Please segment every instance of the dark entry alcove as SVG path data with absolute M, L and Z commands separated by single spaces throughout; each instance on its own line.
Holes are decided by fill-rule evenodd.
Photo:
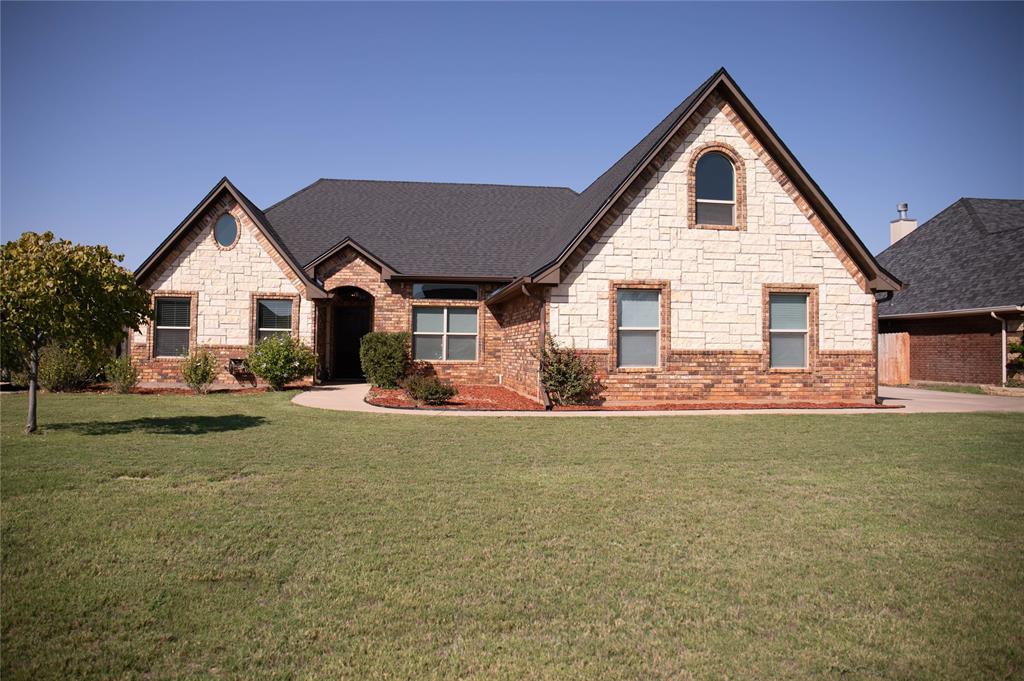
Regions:
M 364 290 L 354 287 L 343 287 L 332 292 L 332 365 L 331 378 L 335 380 L 361 380 L 363 376 L 359 356 L 360 339 L 372 329 L 373 307 L 373 297 Z

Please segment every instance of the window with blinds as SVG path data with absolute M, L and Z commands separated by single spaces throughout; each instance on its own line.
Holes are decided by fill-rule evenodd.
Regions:
M 658 353 L 660 326 L 660 291 L 648 289 L 619 289 L 617 293 L 618 341 L 618 356 L 617 363 L 619 367 L 656 367 L 658 363 Z
M 190 298 L 157 298 L 155 302 L 154 340 L 153 351 L 154 356 L 180 356 L 188 352 L 189 348 L 190 330 L 191 321 Z
M 808 295 L 801 293 L 771 293 L 769 297 L 769 325 L 770 367 L 775 368 L 803 368 L 807 366 L 808 310 Z
M 257 342 L 271 336 L 280 335 L 290 335 L 292 327 L 292 299 L 258 299 L 257 304 L 257 329 L 256 338 Z

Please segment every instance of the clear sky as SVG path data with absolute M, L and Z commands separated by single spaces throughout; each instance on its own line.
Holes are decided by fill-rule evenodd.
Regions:
M 885 247 L 896 202 L 909 201 L 912 216 L 924 221 L 961 196 L 1024 198 L 1024 4 L 522 4 L 2 3 L 2 171 L 0 225 L 4 241 L 26 230 L 51 230 L 74 241 L 109 244 L 134 268 L 224 174 L 258 205 L 265 207 L 321 177 L 561 185 L 581 191 L 719 66 L 727 68 L 874 253 Z

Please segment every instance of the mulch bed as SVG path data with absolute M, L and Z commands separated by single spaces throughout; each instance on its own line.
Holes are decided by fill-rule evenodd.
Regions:
M 500 411 L 543 411 L 543 405 L 528 399 L 506 388 L 498 386 L 468 385 L 457 386 L 458 393 L 448 404 L 439 406 L 419 405 L 403 389 L 393 389 L 371 388 L 365 400 L 369 404 L 377 406 L 401 409 L 438 409 Z
M 370 405 L 399 409 L 434 409 L 499 411 L 543 411 L 543 406 L 508 389 L 498 386 L 464 385 L 458 386 L 458 395 L 446 405 L 434 406 L 416 403 L 403 389 L 371 388 L 365 400 Z M 554 411 L 670 411 L 760 409 L 889 409 L 902 408 L 904 405 L 877 405 L 854 402 L 771 402 L 755 403 L 733 402 L 685 402 L 681 403 L 662 403 L 615 405 L 595 404 L 564 406 L 554 406 Z

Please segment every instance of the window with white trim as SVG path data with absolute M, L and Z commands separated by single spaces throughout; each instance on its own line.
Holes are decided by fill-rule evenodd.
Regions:
M 258 342 L 268 337 L 278 335 L 290 335 L 292 327 L 292 299 L 258 299 L 257 304 L 257 326 L 256 341 Z
M 180 356 L 188 352 L 189 347 L 191 324 L 191 299 L 187 297 L 163 297 L 155 299 L 155 310 L 153 352 L 153 356 Z
M 618 350 L 617 365 L 623 368 L 658 366 L 660 325 L 660 289 L 623 289 L 616 291 L 617 317 L 617 346 Z
M 769 340 L 770 368 L 805 368 L 807 364 L 808 332 L 808 293 L 769 293 Z
M 735 224 L 736 200 L 735 169 L 731 160 L 724 154 L 712 151 L 703 155 L 698 159 L 695 170 L 696 208 L 696 220 L 697 224 L 730 226 Z
M 439 361 L 473 361 L 477 359 L 478 310 L 474 307 L 460 307 L 420 306 L 413 308 L 413 356 L 415 360 Z

